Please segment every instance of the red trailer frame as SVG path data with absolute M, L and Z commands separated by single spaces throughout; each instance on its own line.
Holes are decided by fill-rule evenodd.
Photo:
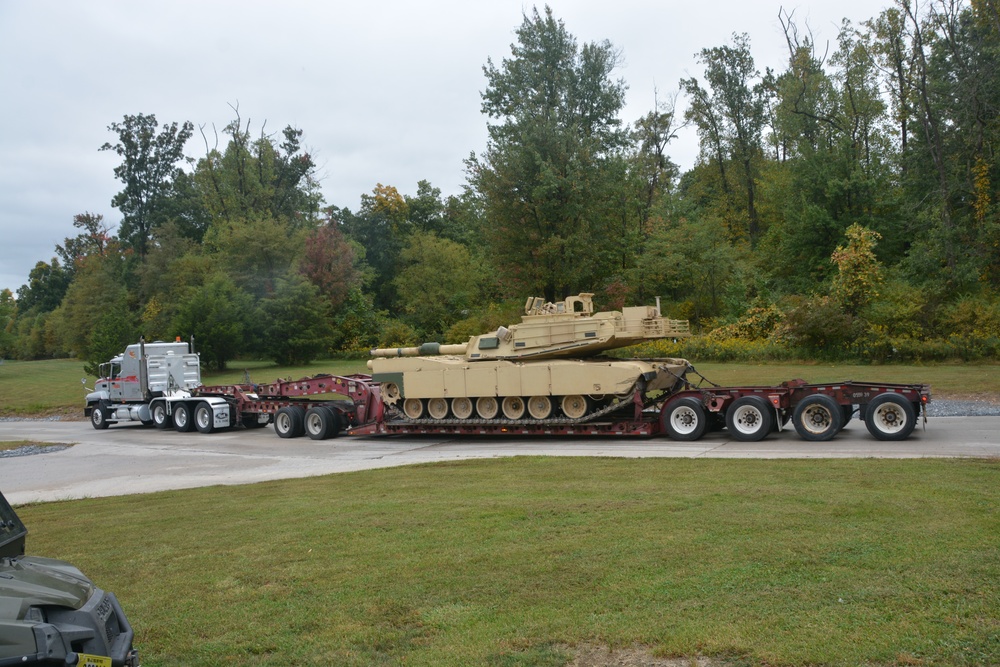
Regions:
M 223 397 L 233 407 L 233 425 L 260 426 L 271 420 L 279 437 L 288 438 L 308 434 L 313 440 L 344 435 L 435 434 L 454 435 L 483 435 L 652 436 L 665 433 L 675 440 L 697 440 L 710 430 L 725 427 L 733 438 L 744 441 L 761 440 L 791 421 L 797 433 L 806 440 L 818 441 L 833 438 L 857 413 L 873 436 L 881 440 L 902 440 L 910 435 L 921 413 L 926 424 L 926 406 L 930 399 L 930 387 L 925 384 L 902 384 L 848 381 L 837 383 L 811 384 L 797 378 L 776 386 L 696 387 L 686 381 L 679 390 L 657 398 L 647 408 L 639 391 L 634 394 L 632 415 L 624 416 L 618 411 L 605 420 L 584 421 L 482 420 L 445 419 L 416 421 L 393 417 L 382 401 L 379 385 L 366 374 L 343 376 L 321 375 L 294 380 L 279 380 L 273 383 L 206 386 L 195 390 L 195 397 Z M 345 396 L 345 400 L 317 399 L 330 394 Z

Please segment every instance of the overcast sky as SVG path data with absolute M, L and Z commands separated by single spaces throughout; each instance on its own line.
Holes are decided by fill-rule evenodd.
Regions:
M 381 183 L 415 195 L 417 181 L 427 179 L 445 195 L 459 193 L 465 180 L 463 159 L 486 148 L 486 118 L 481 114 L 482 68 L 489 57 L 496 63 L 509 56 L 516 29 L 534 5 L 515 0 L 414 0 L 284 2 L 155 0 L 0 0 L 0 289 L 18 290 L 37 261 L 51 261 L 56 244 L 80 231 L 72 226 L 73 215 L 91 211 L 116 226 L 121 217 L 109 202 L 122 185 L 112 175 L 120 157 L 97 148 L 118 138 L 106 129 L 127 114 L 154 114 L 161 123 L 192 121 L 197 129 L 185 153 L 196 158 L 206 152 L 198 127 L 202 125 L 210 138 L 234 118 L 233 105 L 258 133 L 263 122 L 275 134 L 288 124 L 302 129 L 304 146 L 314 157 L 327 203 L 357 210 L 361 195 Z M 623 53 L 623 64 L 615 74 L 630 86 L 622 120 L 630 124 L 653 108 L 656 95 L 662 100 L 674 94 L 682 77 L 703 75 L 694 55 L 699 49 L 727 44 L 734 32 L 748 32 L 757 68 L 783 69 L 788 57 L 778 16 L 782 0 L 551 0 L 548 4 L 579 43 L 608 40 Z M 857 24 L 875 15 L 889 0 L 793 0 L 784 4 L 801 26 L 808 25 L 819 44 L 834 43 L 842 17 Z M 682 169 L 691 167 L 698 153 L 695 132 L 688 128 L 667 150 Z

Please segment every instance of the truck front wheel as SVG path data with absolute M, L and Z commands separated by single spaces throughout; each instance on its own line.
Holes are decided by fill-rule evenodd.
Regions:
M 90 417 L 92 426 L 98 430 L 103 430 L 109 427 L 107 408 L 99 404 L 95 404 L 92 409 Z

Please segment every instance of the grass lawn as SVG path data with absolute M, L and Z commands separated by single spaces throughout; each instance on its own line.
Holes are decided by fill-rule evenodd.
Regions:
M 713 656 L 733 665 L 1000 665 L 1000 462 L 981 460 L 807 460 L 777 461 L 572 459 L 533 457 L 418 466 L 267 483 L 35 505 L 18 509 L 29 529 L 28 552 L 70 560 L 119 597 L 134 625 L 144 667 L 192 665 L 483 665 L 501 667 L 566 665 L 578 646 L 647 647 L 655 656 Z
M 730 385 L 776 384 L 789 379 L 802 378 L 812 382 L 842 381 L 847 380 L 917 383 L 929 383 L 932 388 L 932 396 L 941 398 L 978 396 L 1000 401 L 1000 364 L 971 365 L 959 364 L 905 365 L 867 365 L 784 363 L 759 364 L 699 362 L 692 360 L 698 371 L 717 384 Z M 76 360 L 48 360 L 28 362 L 4 361 L 0 366 L 0 416 L 32 416 L 58 414 L 82 419 L 85 392 L 79 383 L 83 374 L 83 363 Z M 204 384 L 227 384 L 241 381 L 247 371 L 255 382 L 270 382 L 278 378 L 297 378 L 323 373 L 339 375 L 367 372 L 364 360 L 322 360 L 303 367 L 280 367 L 266 361 L 232 362 L 228 371 L 203 373 Z M 93 387 L 93 378 L 88 378 L 88 386 Z

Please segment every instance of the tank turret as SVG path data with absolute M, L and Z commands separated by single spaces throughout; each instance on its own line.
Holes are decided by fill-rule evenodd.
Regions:
M 555 303 L 547 303 L 540 297 L 529 297 L 521 323 L 499 328 L 491 333 L 472 337 L 467 344 L 445 345 L 427 343 L 418 347 L 373 349 L 370 354 L 374 357 L 449 355 L 464 355 L 467 360 L 532 359 L 593 356 L 608 350 L 632 345 L 644 340 L 685 337 L 691 335 L 687 320 L 671 320 L 661 316 L 659 306 L 626 307 L 620 312 L 616 311 L 593 313 L 593 293 L 583 293 Z
M 414 347 L 373 349 L 368 364 L 374 380 L 382 384 L 382 396 L 389 407 L 399 406 L 408 420 L 468 419 L 522 421 L 589 421 L 621 407 L 641 403 L 648 392 L 668 390 L 682 381 L 689 363 L 682 359 L 615 359 L 598 356 L 603 352 L 648 340 L 690 336 L 688 322 L 661 317 L 659 305 L 624 308 L 620 311 L 594 312 L 592 293 L 582 293 L 552 304 L 534 296 L 527 300 L 522 322 L 471 338 L 467 343 L 447 345 L 428 343 Z

